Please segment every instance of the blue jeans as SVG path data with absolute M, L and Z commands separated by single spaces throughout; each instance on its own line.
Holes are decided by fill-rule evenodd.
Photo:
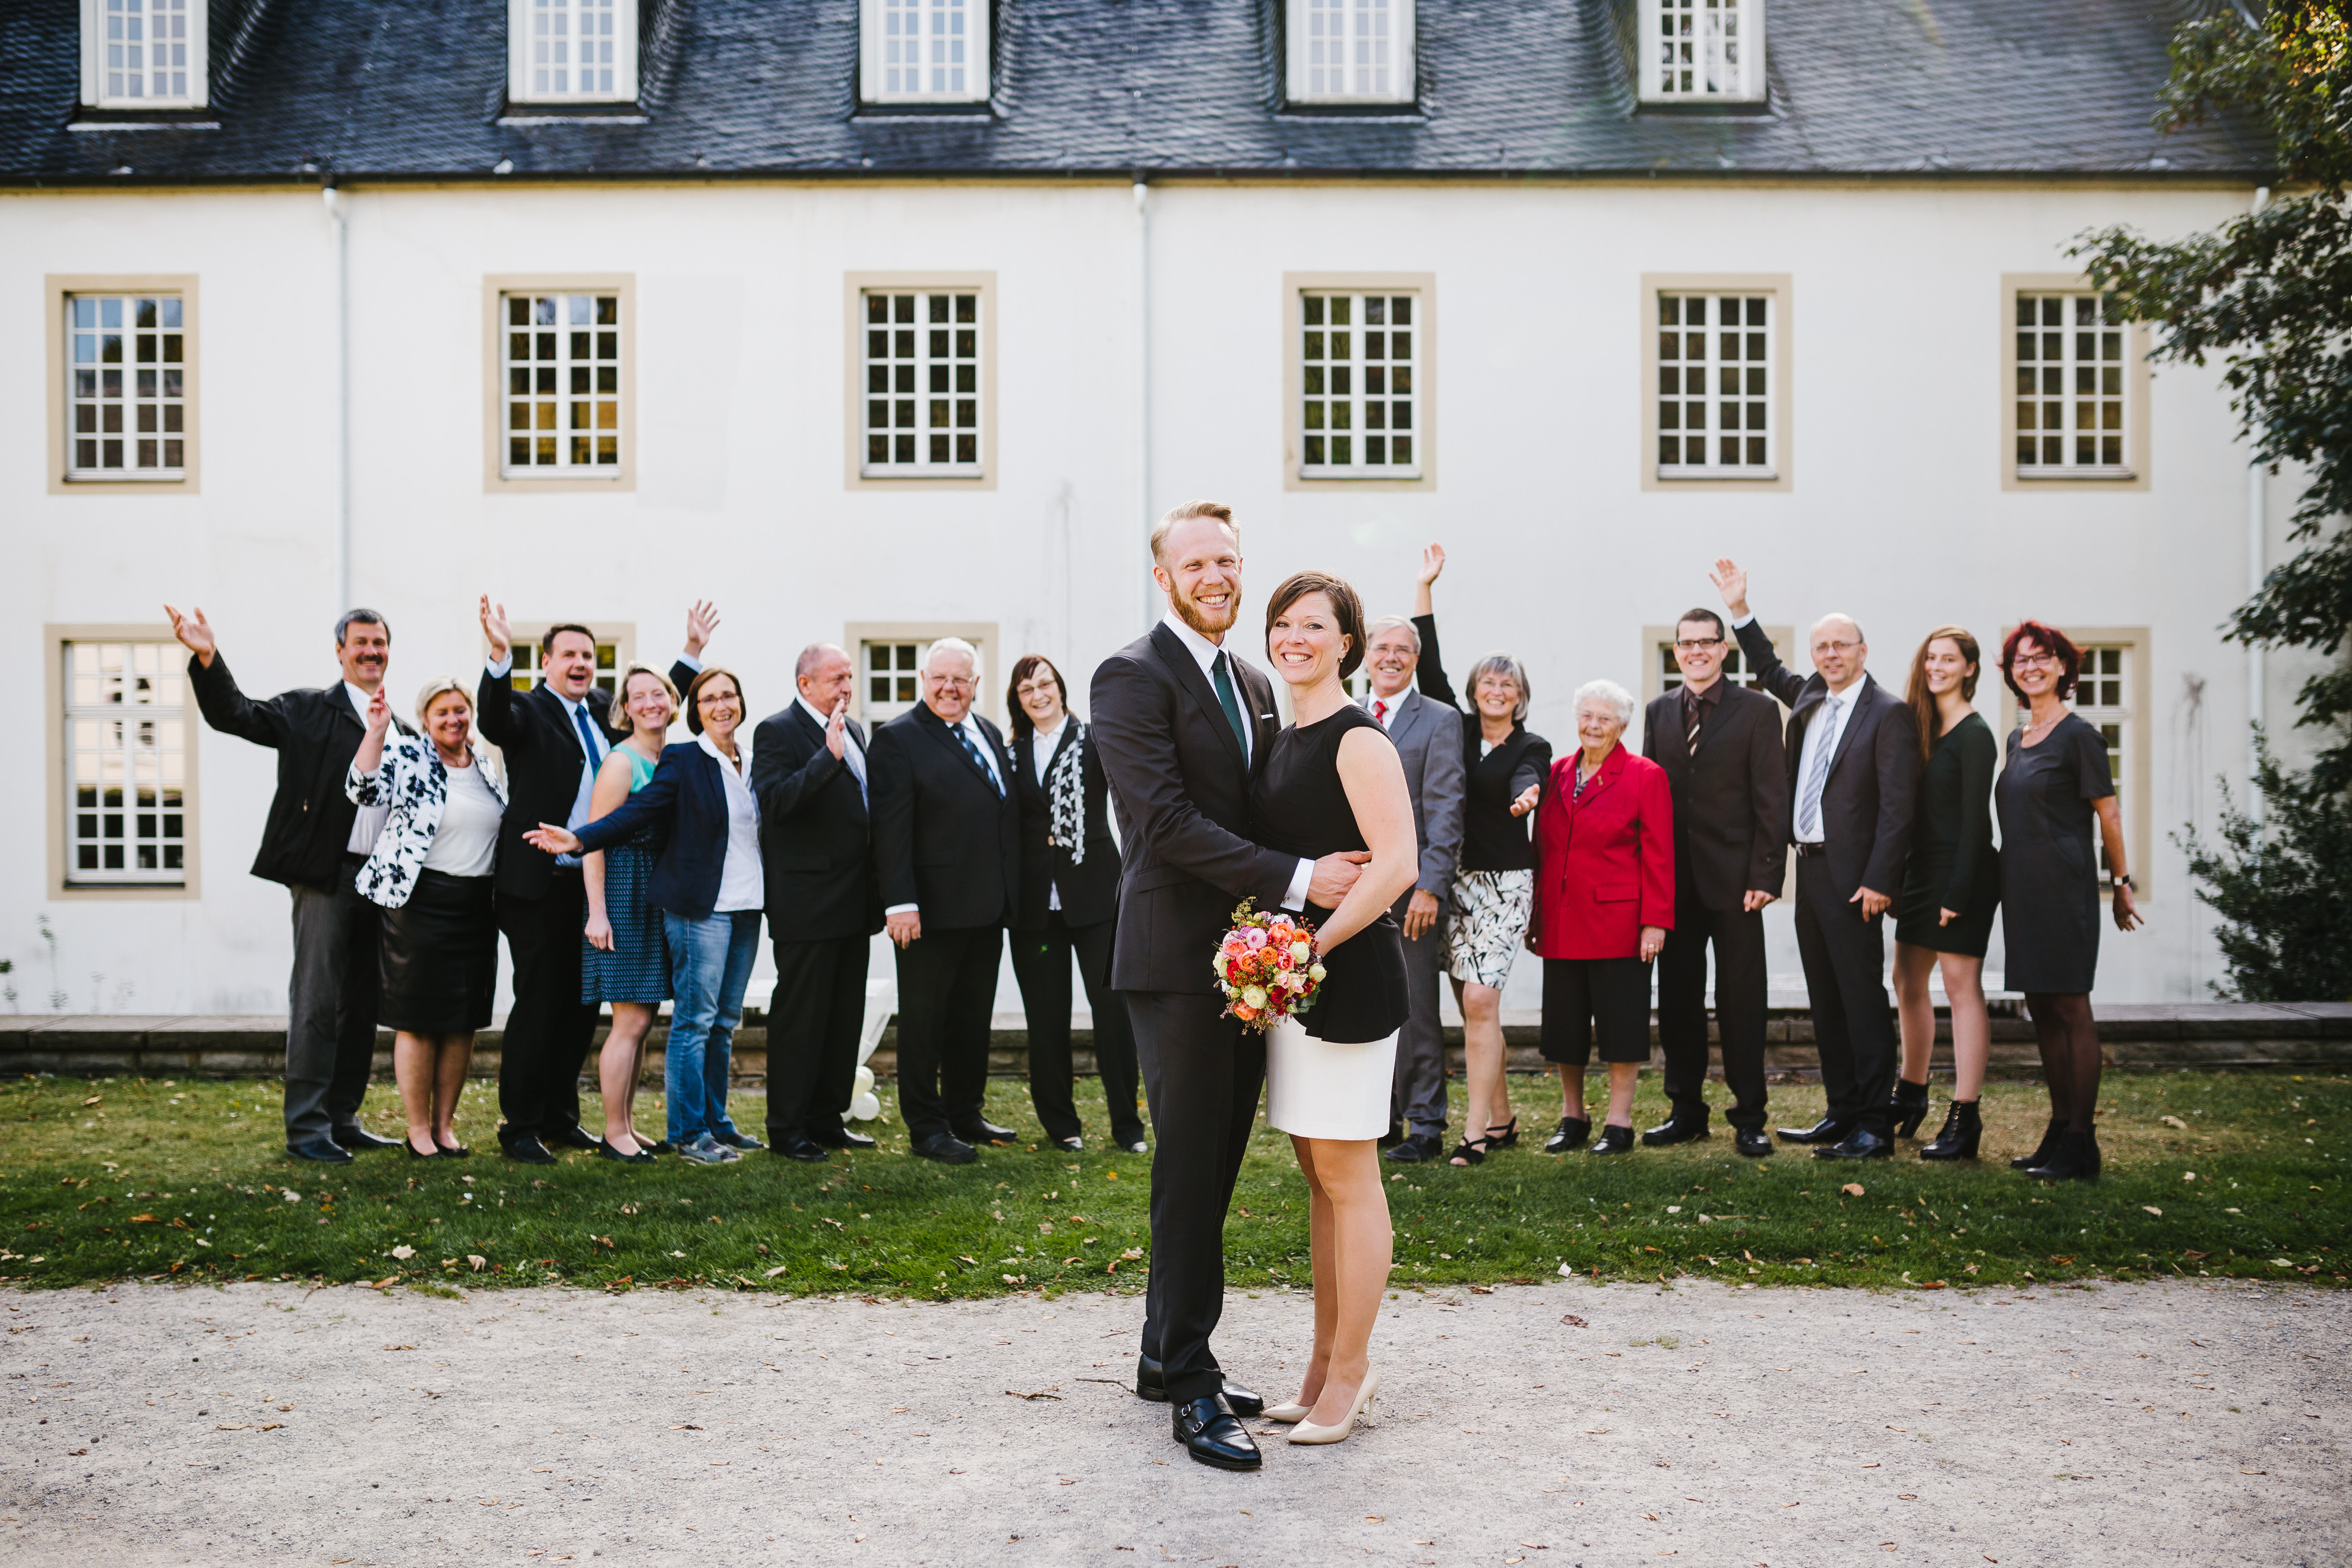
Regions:
M 667 1140 L 682 1149 L 707 1133 L 722 1139 L 737 1132 L 726 1111 L 733 1031 L 740 1020 L 744 996 L 757 953 L 762 913 L 752 910 L 717 913 L 698 921 L 665 912 L 664 924 L 671 959 L 673 1006 L 665 1059 Z

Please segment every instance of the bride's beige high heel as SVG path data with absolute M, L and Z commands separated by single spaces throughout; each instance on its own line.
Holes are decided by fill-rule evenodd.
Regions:
M 1369 1409 L 1379 1389 L 1380 1378 L 1376 1369 L 1369 1368 L 1352 1406 L 1344 1421 L 1333 1426 L 1321 1427 L 1301 1418 L 1286 1439 L 1293 1444 L 1328 1444 L 1344 1441 L 1351 1435 L 1357 1422 Z

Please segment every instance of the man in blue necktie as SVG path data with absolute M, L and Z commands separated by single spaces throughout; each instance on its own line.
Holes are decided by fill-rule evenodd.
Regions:
M 971 1163 L 978 1144 L 1009 1142 L 1014 1131 L 988 1121 L 983 1112 L 988 1041 L 1003 938 L 1018 891 L 1018 803 L 1008 791 L 1011 758 L 997 726 L 974 710 L 980 672 L 976 648 L 951 637 L 930 644 L 921 662 L 921 703 L 876 730 L 867 761 L 873 845 L 887 931 L 897 948 L 899 1102 L 915 1153 L 947 1163 Z

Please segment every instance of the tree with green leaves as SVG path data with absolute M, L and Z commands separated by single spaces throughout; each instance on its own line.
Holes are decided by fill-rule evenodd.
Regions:
M 2096 285 L 2114 293 L 2126 314 L 2161 328 L 2154 357 L 2200 365 L 2218 354 L 2254 460 L 2271 471 L 2292 462 L 2310 476 L 2289 526 L 2298 553 L 2269 573 L 2256 595 L 2234 613 L 2227 635 L 2245 644 L 2311 649 L 2326 661 L 2300 689 L 2298 723 L 2322 737 L 2313 765 L 2301 774 L 2282 768 L 2258 736 L 2255 777 L 2263 816 L 2226 805 L 2219 842 L 2182 835 L 2201 898 L 2222 917 L 2221 943 L 2236 994 L 2252 999 L 2352 997 L 2352 24 L 2344 0 L 2275 0 L 2261 16 L 2235 9 L 2188 22 L 2177 31 L 2157 124 L 2169 132 L 2217 114 L 2259 121 L 2273 138 L 2277 199 L 2210 232 L 2158 243 L 2121 226 L 2084 235 L 2074 249 Z

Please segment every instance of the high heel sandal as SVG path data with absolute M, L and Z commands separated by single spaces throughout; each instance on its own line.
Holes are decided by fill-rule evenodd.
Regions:
M 1449 1164 L 1458 1167 L 1475 1166 L 1482 1163 L 1488 1152 L 1484 1140 L 1474 1141 L 1465 1137 L 1448 1157 Z
M 1891 1091 L 1888 1108 L 1891 1124 L 1891 1137 L 1898 1140 L 1913 1137 L 1929 1111 L 1929 1089 L 1927 1083 L 1913 1083 L 1898 1076 Z
M 1379 1389 L 1379 1374 L 1376 1369 L 1369 1368 L 1349 1412 L 1340 1423 L 1328 1426 L 1319 1426 L 1302 1419 L 1294 1427 L 1287 1439 L 1291 1444 L 1307 1445 L 1338 1443 L 1350 1436 L 1358 1420 L 1368 1412 Z
M 1515 1114 L 1498 1133 L 1498 1130 L 1490 1124 L 1486 1131 L 1486 1146 L 1488 1153 L 1517 1146 L 1519 1140 L 1518 1118 Z

